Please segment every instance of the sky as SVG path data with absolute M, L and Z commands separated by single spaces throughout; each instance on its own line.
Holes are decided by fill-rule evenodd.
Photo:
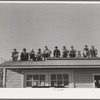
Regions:
M 11 53 L 14 47 L 15 48 L 16 48 L 19 53 L 24 49 L 22 48 L 26 48 L 29 53 L 32 48 L 37 52 L 38 48 L 42 48 L 42 52 L 44 50 L 44 46 L 48 46 L 49 49 L 53 52 L 55 46 L 58 46 L 61 51 L 63 46 L 67 46 L 66 47 L 69 51 L 72 44 L 76 50 L 78 50 L 83 51 L 84 45 L 88 44 L 89 49 L 93 44 L 97 50 L 98 48 L 98 56 L 100 56 L 100 4 L 46 4 L 42 3 L 22 4 L 13 4 L 7 3 L 9 4 L 4 4 L 0 3 L 0 58 L 2 58 L 6 60 L 10 60 L 11 58 Z

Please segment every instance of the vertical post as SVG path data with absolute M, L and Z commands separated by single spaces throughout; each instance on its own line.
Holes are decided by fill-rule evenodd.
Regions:
M 6 86 L 6 68 L 3 68 L 3 88 L 7 87 Z

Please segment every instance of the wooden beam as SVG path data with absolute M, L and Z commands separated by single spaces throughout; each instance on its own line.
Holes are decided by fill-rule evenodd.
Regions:
M 6 86 L 6 68 L 3 68 L 3 88 L 7 87 Z

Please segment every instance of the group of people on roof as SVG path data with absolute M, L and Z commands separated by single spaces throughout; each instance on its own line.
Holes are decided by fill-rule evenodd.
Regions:
M 62 53 L 62 57 L 65 58 L 69 57 L 73 58 L 77 57 L 80 58 L 83 57 L 88 58 L 92 57 L 90 58 L 97 57 L 98 52 L 97 49 L 96 50 L 92 44 L 91 49 L 89 49 L 87 45 L 85 45 L 83 50 L 83 54 L 82 56 L 81 51 L 78 51 L 74 49 L 74 46 L 71 46 L 71 50 L 67 50 L 65 45 L 64 47 L 63 45 Z M 29 61 L 27 60 L 36 61 L 40 61 L 44 59 L 45 61 L 45 59 L 50 57 L 52 52 L 49 50 L 47 46 L 45 46 L 45 51 L 44 49 L 43 53 L 39 47 L 37 54 L 36 52 L 36 55 L 34 49 L 30 50 L 32 51 L 28 53 L 26 49 L 24 48 L 22 52 L 21 51 L 20 60 L 23 61 Z M 12 55 L 12 59 L 13 61 L 17 61 L 19 56 L 18 51 L 15 49 L 13 49 Z M 53 50 L 53 55 L 56 59 L 57 58 L 61 57 L 61 53 L 59 49 L 58 50 L 58 46 L 56 46 L 54 52 Z

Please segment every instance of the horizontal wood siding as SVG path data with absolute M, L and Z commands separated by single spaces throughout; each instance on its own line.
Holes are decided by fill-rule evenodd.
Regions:
M 23 86 L 23 84 L 22 79 L 23 75 L 21 70 L 16 70 L 18 69 L 11 70 L 7 69 L 7 73 L 6 82 L 6 88 L 22 88 Z
M 93 88 L 94 86 L 93 74 L 100 74 L 100 69 L 75 69 L 73 70 L 74 82 L 74 87 L 77 88 Z
M 35 70 L 31 69 L 31 70 L 26 69 L 28 70 L 23 69 L 22 71 L 22 69 L 16 70 L 17 69 L 9 70 L 7 68 L 6 81 L 6 87 L 9 88 L 22 88 L 23 86 L 24 84 L 25 86 L 25 79 L 23 77 L 25 74 L 26 73 L 34 72 L 39 73 L 49 73 L 53 72 L 57 73 L 57 71 L 60 72 L 64 73 L 62 72 L 66 71 L 67 73 L 67 71 L 71 73 L 74 73 L 72 74 L 71 75 L 71 79 L 73 75 L 73 79 L 71 81 L 72 85 L 74 82 L 74 87 L 77 88 L 93 88 L 94 86 L 93 74 L 100 74 L 100 69 L 89 69 L 85 68 L 87 69 L 70 69 L 62 70 L 60 69 L 56 70 L 52 69 L 54 70 L 47 69 L 49 70 Z

